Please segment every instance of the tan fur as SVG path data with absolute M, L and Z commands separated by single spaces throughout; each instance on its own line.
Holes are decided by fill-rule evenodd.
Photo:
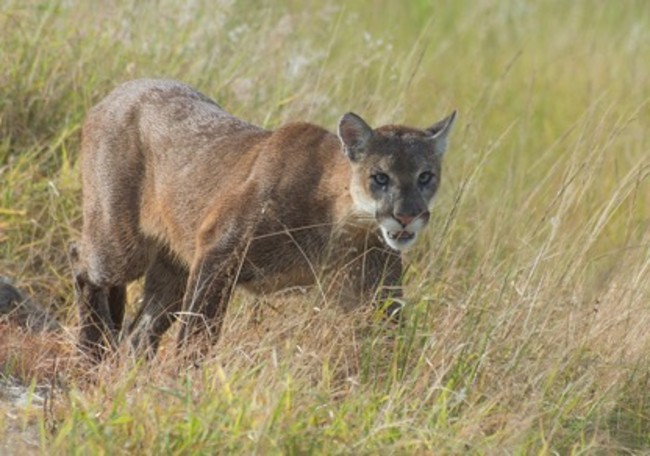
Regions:
M 120 86 L 88 113 L 82 134 L 83 228 L 81 241 L 74 250 L 77 297 L 82 327 L 80 337 L 82 346 L 97 358 L 116 340 L 124 315 L 126 283 L 145 275 L 143 304 L 129 330 L 137 348 L 153 353 L 160 337 L 177 316 L 183 320 L 179 342 L 182 346 L 199 334 L 216 341 L 232 290 L 238 284 L 256 293 L 267 293 L 293 286 L 320 284 L 326 295 L 341 300 L 356 301 L 400 295 L 401 258 L 398 251 L 386 247 L 386 236 L 409 236 L 427 223 L 429 205 L 439 181 L 440 161 L 453 115 L 428 131 L 392 126 L 372 130 L 357 116 L 348 113 L 339 124 L 339 137 L 318 126 L 297 122 L 269 132 L 229 115 L 214 102 L 185 85 L 174 81 L 138 80 Z M 425 168 L 436 173 L 435 181 L 426 191 L 417 192 L 418 173 Z M 378 191 L 373 176 L 379 169 L 390 175 L 395 188 Z M 394 229 L 395 217 L 409 223 Z M 378 233 L 378 222 L 385 224 L 383 240 Z

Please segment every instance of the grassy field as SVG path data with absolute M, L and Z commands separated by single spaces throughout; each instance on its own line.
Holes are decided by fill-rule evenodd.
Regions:
M 47 401 L 20 406 L 0 398 L 0 448 L 48 454 L 603 454 L 650 453 L 650 23 L 650 1 L 481 0 L 340 2 L 283 0 L 265 5 L 250 0 L 114 1 L 107 2 L 4 0 L 0 9 L 0 272 L 47 306 L 71 329 L 62 336 L 33 336 L 7 324 L 0 327 L 0 365 L 3 377 L 19 381 L 36 394 L 44 384 L 55 387 Z M 294 120 L 307 120 L 334 129 L 339 116 L 352 109 L 375 125 L 394 121 L 424 127 L 456 108 L 461 112 L 445 163 L 442 187 L 427 235 L 409 257 L 407 323 L 397 331 L 384 328 L 365 312 L 345 313 L 336 308 L 314 309 L 310 294 L 263 305 L 242 294 L 231 305 L 223 337 L 201 369 L 183 370 L 165 345 L 155 365 L 142 366 L 122 357 L 88 372 L 78 367 L 74 345 L 76 318 L 67 246 L 80 230 L 79 129 L 85 112 L 120 82 L 139 77 L 170 77 L 191 83 L 237 116 L 269 128 Z M 137 299 L 137 283 L 129 292 Z

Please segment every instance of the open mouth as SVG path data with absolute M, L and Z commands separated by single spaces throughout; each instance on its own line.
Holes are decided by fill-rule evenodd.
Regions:
M 415 236 L 415 232 L 405 231 L 396 231 L 390 232 L 390 231 L 386 233 L 391 240 L 404 242 L 412 240 Z

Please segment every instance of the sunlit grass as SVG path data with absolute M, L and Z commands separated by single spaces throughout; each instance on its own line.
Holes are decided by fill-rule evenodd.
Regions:
M 650 2 L 597 2 L 464 0 L 439 2 L 277 2 L 264 6 L 252 1 L 134 2 L 8 1 L 0 9 L 0 270 L 56 313 L 71 329 L 54 343 L 8 329 L 0 334 L 0 362 L 5 375 L 60 387 L 50 402 L 22 429 L 0 415 L 0 440 L 11 441 L 12 433 L 37 428 L 38 444 L 44 453 L 177 454 L 249 453 L 396 454 L 647 452 L 650 448 L 650 331 L 650 81 Z M 86 111 L 120 82 L 139 77 L 171 77 L 193 84 L 234 114 L 270 129 L 298 118 L 333 128 L 341 114 L 355 110 L 374 125 L 395 121 L 425 127 L 455 108 L 461 112 L 444 168 L 443 183 L 428 234 L 410 256 L 407 276 L 409 303 L 404 327 L 384 329 L 366 312 L 347 314 L 331 307 L 315 311 L 313 295 L 278 300 L 270 307 L 240 295 L 232 304 L 223 337 L 202 369 L 183 370 L 165 345 L 155 364 L 141 367 L 126 357 L 84 373 L 74 362 L 75 311 L 67 248 L 80 229 L 80 190 L 77 166 L 80 124 Z

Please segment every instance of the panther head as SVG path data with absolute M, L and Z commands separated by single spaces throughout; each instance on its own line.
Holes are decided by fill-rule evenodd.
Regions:
M 357 211 L 374 217 L 388 246 L 401 252 L 411 247 L 419 234 L 428 222 L 435 195 L 440 183 L 442 158 L 446 150 L 449 133 L 456 119 L 456 110 L 447 117 L 424 130 L 397 125 L 388 125 L 373 130 L 361 117 L 353 113 L 346 113 L 339 122 L 338 133 L 344 153 L 350 161 L 352 168 L 351 195 Z

